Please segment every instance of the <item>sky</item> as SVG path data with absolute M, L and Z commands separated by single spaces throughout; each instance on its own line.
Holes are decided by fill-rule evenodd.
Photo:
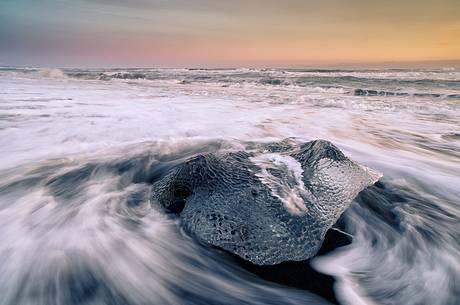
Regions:
M 446 65 L 460 63 L 460 0 L 278 0 L 93 0 L 0 0 L 0 65 L 13 65 L 71 67 L 172 67 L 294 67 L 360 65 L 384 63 L 442 62 Z

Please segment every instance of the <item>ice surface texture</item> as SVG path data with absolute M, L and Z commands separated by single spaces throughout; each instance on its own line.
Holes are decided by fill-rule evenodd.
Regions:
M 257 146 L 247 151 L 213 153 L 197 155 L 174 167 L 161 179 L 154 183 L 152 189 L 152 204 L 159 204 L 167 210 L 180 214 L 182 226 L 201 241 L 222 248 L 256 264 L 263 265 L 275 264 L 289 260 L 297 261 L 307 259 L 315 255 L 320 247 L 327 230 L 335 223 L 359 192 L 376 182 L 380 176 L 374 172 L 348 159 L 339 149 L 329 142 L 321 140 L 317 140 L 295 145 L 287 141 Z

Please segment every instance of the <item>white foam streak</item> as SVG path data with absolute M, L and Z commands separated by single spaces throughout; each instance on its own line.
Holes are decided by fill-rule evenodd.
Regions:
M 303 215 L 307 213 L 308 209 L 305 204 L 304 200 L 313 196 L 307 189 L 306 191 L 302 178 L 303 170 L 300 163 L 295 159 L 293 157 L 274 153 L 258 155 L 249 159 L 260 168 L 260 172 L 256 172 L 255 174 L 263 184 L 267 185 L 271 191 L 273 196 L 279 198 L 289 212 L 296 215 Z M 278 171 L 278 175 L 275 176 L 270 170 Z

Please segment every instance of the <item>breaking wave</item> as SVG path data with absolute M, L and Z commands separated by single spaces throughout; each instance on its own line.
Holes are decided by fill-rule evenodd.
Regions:
M 354 95 L 359 96 L 409 96 L 427 98 L 441 98 L 456 99 L 460 99 L 460 94 L 451 94 L 429 93 L 421 93 L 395 92 L 378 90 L 368 89 L 355 89 L 354 91 Z

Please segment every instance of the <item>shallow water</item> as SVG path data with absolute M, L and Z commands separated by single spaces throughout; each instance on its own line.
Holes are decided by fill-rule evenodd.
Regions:
M 249 142 L 279 141 L 289 137 L 301 142 L 319 138 L 333 141 L 349 158 L 383 173 L 381 181 L 360 194 L 341 218 L 341 229 L 352 237 L 352 244 L 311 260 L 312 268 L 335 277 L 335 297 L 342 304 L 458 304 L 460 297 L 460 151 L 460 72 L 453 70 L 414 71 L 396 70 L 373 71 L 275 70 L 183 70 L 50 70 L 1 68 L 0 73 L 0 304 L 328 304 L 317 292 L 292 288 L 267 281 L 246 270 L 230 255 L 197 243 L 181 230 L 177 219 L 149 205 L 150 184 L 177 161 L 201 152 L 222 149 L 245 149 Z

